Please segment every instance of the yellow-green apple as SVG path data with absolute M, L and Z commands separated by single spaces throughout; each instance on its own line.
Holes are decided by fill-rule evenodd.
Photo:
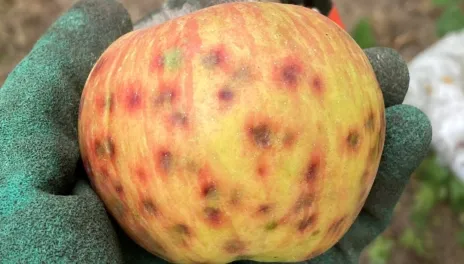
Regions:
M 332 247 L 350 227 L 364 203 L 376 175 L 384 143 L 385 125 L 383 97 L 374 72 L 364 52 L 347 33 L 328 18 L 308 8 L 292 5 L 256 2 L 220 4 L 168 21 L 163 24 L 130 32 L 117 40 L 103 53 L 92 70 L 82 94 L 79 119 L 79 138 L 82 157 L 93 187 L 112 215 L 131 238 L 148 251 L 174 263 L 226 263 L 240 258 L 266 262 L 290 262 L 310 259 Z

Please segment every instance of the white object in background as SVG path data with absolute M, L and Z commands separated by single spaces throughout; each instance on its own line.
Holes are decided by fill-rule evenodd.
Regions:
M 152 12 L 151 13 L 135 23 L 134 28 L 135 30 L 145 28 L 163 23 L 167 21 L 178 17 L 183 16 L 198 10 L 216 5 L 225 3 L 238 2 L 279 2 L 279 0 L 166 0 L 161 8 Z M 314 10 L 320 13 L 318 9 L 312 8 Z
M 433 45 L 425 50 L 417 56 L 409 63 L 410 79 L 409 89 L 405 99 L 404 103 L 415 106 L 422 110 L 429 118 L 431 122 L 433 131 L 432 142 L 432 147 L 437 154 L 439 161 L 444 165 L 450 168 L 454 174 L 464 182 L 464 30 L 457 32 L 448 34 Z
M 159 10 L 156 10 L 139 21 L 135 23 L 134 28 L 135 30 L 145 28 L 152 26 L 161 24 L 167 21 L 178 17 L 183 16 L 198 10 L 215 5 L 224 3 L 237 2 L 251 2 L 262 1 L 260 0 L 166 0 Z

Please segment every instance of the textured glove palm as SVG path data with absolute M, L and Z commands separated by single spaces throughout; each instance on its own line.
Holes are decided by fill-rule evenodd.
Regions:
M 77 115 L 80 95 L 87 76 L 98 57 L 111 42 L 132 29 L 128 14 L 121 5 L 111 0 L 82 0 L 56 21 L 37 43 L 25 59 L 13 70 L 0 90 L 0 206 L 0 258 L 4 264 L 15 263 L 167 263 L 149 254 L 131 241 L 108 216 L 101 202 L 89 186 L 80 163 L 77 133 Z M 431 140 L 431 128 L 428 120 L 423 113 L 413 107 L 401 104 L 408 87 L 408 72 L 405 64 L 393 50 L 376 48 L 366 50 L 381 84 L 385 99 L 387 128 L 385 147 L 378 175 L 364 208 L 354 225 L 337 245 L 319 257 L 307 262 L 313 264 L 357 263 L 360 253 L 388 224 L 394 207 L 406 184 L 410 175 L 426 154 Z

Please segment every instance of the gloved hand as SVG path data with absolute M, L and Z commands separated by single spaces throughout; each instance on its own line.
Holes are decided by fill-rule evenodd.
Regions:
M 81 91 L 92 66 L 107 46 L 118 37 L 132 29 L 130 18 L 121 5 L 112 0 L 82 0 L 55 22 L 37 43 L 29 54 L 10 74 L 0 91 L 0 259 L 2 264 L 33 263 L 127 263 L 144 264 L 167 263 L 147 253 L 126 236 L 106 212 L 102 203 L 89 186 L 80 162 L 77 134 L 77 114 Z M 395 52 L 389 49 L 376 48 L 366 50 L 381 84 L 385 100 L 387 128 L 386 141 L 378 175 L 362 212 L 352 227 L 337 245 L 319 257 L 307 262 L 311 264 L 332 264 L 358 263 L 359 253 L 388 225 L 393 210 L 411 174 L 425 156 L 431 140 L 431 126 L 425 115 L 416 108 L 401 104 L 408 87 L 408 73 L 406 65 Z
M 85 0 L 79 2 L 55 22 L 36 44 L 31 51 L 15 68 L 9 75 L 0 89 L 0 264 L 39 263 L 123 263 L 122 256 L 117 237 L 108 217 L 103 205 L 85 180 L 85 175 L 78 164 L 80 154 L 78 144 L 77 123 L 78 107 L 83 86 L 93 65 L 104 50 L 115 40 L 123 34 L 133 29 L 128 12 L 113 0 Z

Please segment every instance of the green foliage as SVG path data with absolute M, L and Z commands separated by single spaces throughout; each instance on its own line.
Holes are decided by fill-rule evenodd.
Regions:
M 408 249 L 412 250 L 418 255 L 422 257 L 428 256 L 427 255 L 427 248 L 423 238 L 417 234 L 417 233 L 414 229 L 410 228 L 407 228 L 403 233 L 399 241 L 402 246 Z
M 411 215 L 411 219 L 414 225 L 419 229 L 424 229 L 427 227 L 430 213 L 435 206 L 439 200 L 437 189 L 435 186 L 428 184 L 422 184 L 419 188 L 418 192 L 415 195 L 415 199 Z
M 411 220 L 414 226 L 414 231 L 408 230 L 402 239 L 403 244 L 415 250 L 420 253 L 423 252 L 423 243 L 418 240 L 421 235 L 425 233 L 431 220 L 435 220 L 439 221 L 439 219 L 433 219 L 430 214 L 434 207 L 439 203 L 444 203 L 452 209 L 456 215 L 464 215 L 464 184 L 447 168 L 438 163 L 435 153 L 431 152 L 424 160 L 418 168 L 415 175 L 419 182 L 418 190 L 415 195 L 414 203 L 411 215 Z M 456 235 L 456 240 L 464 247 L 464 230 Z M 412 242 L 422 243 L 422 245 L 411 246 Z
M 449 196 L 449 203 L 451 207 L 455 213 L 459 213 L 464 212 L 464 185 L 460 180 L 455 177 L 451 177 L 449 183 L 448 182 Z
M 439 185 L 443 185 L 447 183 L 452 175 L 451 174 L 450 170 L 438 163 L 435 153 L 431 152 L 427 156 L 416 170 L 416 178 L 422 182 L 434 186 Z
M 444 202 L 453 210 L 456 215 L 464 216 L 464 183 L 459 180 L 449 169 L 439 164 L 434 153 L 430 154 L 416 171 L 416 178 L 420 181 L 421 185 L 415 198 L 415 202 L 411 216 L 412 221 L 418 230 L 425 230 L 428 222 L 430 212 L 437 203 Z M 464 29 L 464 0 L 432 0 L 433 4 L 442 9 L 442 13 L 438 18 L 436 22 L 436 29 L 438 37 L 442 37 L 449 33 Z M 403 244 L 415 248 L 419 252 L 423 251 L 422 245 L 412 245 L 415 243 L 420 243 L 414 235 L 412 230 L 406 231 L 402 239 Z M 456 239 L 459 244 L 464 247 L 464 225 L 461 231 L 456 234 Z
M 424 160 L 416 171 L 416 177 L 421 183 L 420 189 L 416 196 L 416 200 L 415 211 L 419 213 L 423 214 L 427 211 L 430 211 L 437 202 L 446 202 L 453 210 L 457 214 L 464 212 L 464 183 L 460 180 L 447 168 L 439 164 L 434 153 L 430 153 L 426 159 Z
M 414 202 L 411 214 L 411 219 L 416 228 L 423 230 L 427 228 L 430 213 L 436 205 L 438 203 L 446 200 L 449 196 L 448 184 L 451 179 L 454 178 L 450 171 L 439 164 L 434 153 L 430 153 L 416 170 L 416 178 L 419 180 L 420 184 L 414 198 Z
M 460 8 L 457 6 L 451 6 L 446 8 L 439 18 L 438 18 L 436 23 L 437 31 L 438 36 L 441 37 L 451 32 L 457 31 L 463 29 L 464 29 L 464 11 Z
M 432 3 L 436 5 L 437 6 L 444 7 L 453 5 L 457 5 L 463 2 L 464 2 L 463 0 L 432 0 Z
M 377 46 L 376 41 L 372 27 L 367 18 L 362 18 L 356 25 L 351 33 L 351 35 L 361 48 L 368 48 Z
M 394 241 L 382 235 L 380 235 L 372 242 L 367 253 L 371 264 L 387 264 L 390 258 L 392 249 L 394 245 Z
M 457 240 L 460 246 L 464 247 L 464 230 L 461 230 L 461 231 L 457 233 Z
M 448 33 L 464 29 L 464 0 L 433 0 L 433 3 L 437 6 L 443 9 L 443 11 L 439 18 L 437 19 L 436 24 L 437 36 L 442 37 Z

